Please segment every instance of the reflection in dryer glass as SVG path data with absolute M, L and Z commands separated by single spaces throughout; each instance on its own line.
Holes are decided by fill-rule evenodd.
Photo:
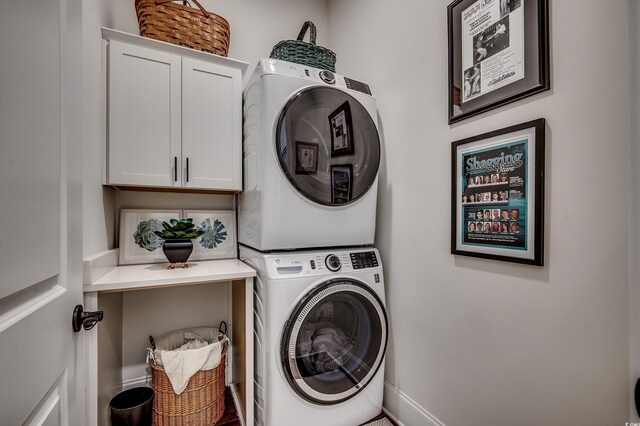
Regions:
M 377 175 L 381 154 L 379 137 L 377 128 L 371 116 L 362 104 L 345 92 L 334 88 L 322 87 L 313 87 L 301 91 L 290 99 L 283 109 L 276 127 L 276 145 L 280 166 L 291 183 L 305 196 L 314 202 L 326 205 L 338 205 L 352 202 L 363 196 L 373 184 Z M 296 143 L 317 146 L 317 156 L 314 160 L 313 173 L 300 173 L 300 162 L 297 155 Z M 337 186 L 332 171 L 337 167 L 341 170 L 351 169 L 350 188 L 346 188 L 342 183 Z

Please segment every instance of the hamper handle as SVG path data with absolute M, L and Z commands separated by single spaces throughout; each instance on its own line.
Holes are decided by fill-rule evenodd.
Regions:
M 306 31 L 310 28 L 310 43 L 314 45 L 316 45 L 316 28 L 314 24 L 310 21 L 306 21 L 303 25 L 297 38 L 298 41 L 302 41 L 305 35 Z
M 206 18 L 209 18 L 209 14 L 203 6 L 196 0 L 187 0 L 182 2 L 185 3 L 189 3 L 192 1 L 197 5 Z M 170 3 L 176 0 L 156 0 L 156 4 L 159 5 L 166 3 Z

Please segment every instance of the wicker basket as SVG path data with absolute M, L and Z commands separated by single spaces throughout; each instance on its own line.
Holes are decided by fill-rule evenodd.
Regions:
M 316 26 L 310 21 L 306 21 L 303 26 L 296 40 L 287 40 L 281 41 L 274 46 L 270 55 L 270 58 L 283 60 L 310 66 L 335 72 L 336 54 L 332 51 L 321 46 L 316 46 Z M 310 43 L 302 41 L 308 28 L 310 31 Z
M 153 402 L 153 413 L 152 417 L 154 426 L 211 426 L 218 422 L 224 414 L 225 408 L 225 373 L 227 344 L 223 344 L 220 362 L 217 367 L 207 370 L 200 370 L 190 378 L 186 387 L 180 395 L 175 393 L 170 380 L 162 367 L 150 361 L 152 384 L 155 395 Z
M 199 8 L 195 8 L 177 3 L 170 0 L 135 0 L 135 6 L 139 25 L 140 35 L 147 37 L 223 56 L 227 56 L 229 46 L 230 34 L 229 23 L 219 15 L 206 11 L 202 5 L 196 0 L 190 0 L 186 3 L 192 1 Z

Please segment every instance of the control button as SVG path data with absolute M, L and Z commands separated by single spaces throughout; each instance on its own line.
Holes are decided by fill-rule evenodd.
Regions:
M 328 255 L 325 259 L 325 264 L 330 271 L 335 272 L 341 269 L 341 263 L 339 258 L 335 255 L 331 254 L 332 255 Z
M 335 76 L 332 72 L 327 70 L 324 70 L 319 73 L 320 78 L 326 83 L 329 84 L 335 84 Z
M 315 261 L 314 260 L 310 260 L 310 265 L 312 269 L 315 269 L 316 268 L 315 263 Z

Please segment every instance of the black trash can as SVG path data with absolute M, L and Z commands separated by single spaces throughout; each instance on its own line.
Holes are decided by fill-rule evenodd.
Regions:
M 152 404 L 154 393 L 152 388 L 146 387 L 136 387 L 121 392 L 112 398 L 109 404 L 111 421 L 112 426 L 151 426 L 152 422 Z

